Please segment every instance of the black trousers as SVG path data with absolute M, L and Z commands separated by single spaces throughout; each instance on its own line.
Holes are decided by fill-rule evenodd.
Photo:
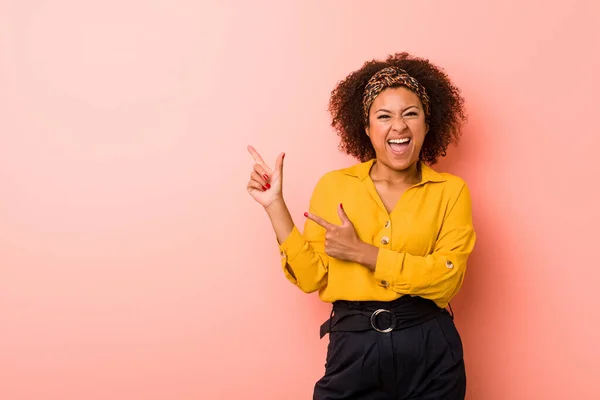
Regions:
M 333 318 L 323 326 L 327 331 L 331 328 L 324 375 L 315 385 L 313 400 L 336 400 L 340 399 L 367 400 L 463 400 L 466 392 L 466 378 L 461 338 L 454 324 L 453 317 L 445 310 L 440 309 L 432 302 L 416 297 L 404 296 L 394 302 L 335 302 L 333 308 Z M 376 310 L 388 310 L 383 312 L 373 315 Z

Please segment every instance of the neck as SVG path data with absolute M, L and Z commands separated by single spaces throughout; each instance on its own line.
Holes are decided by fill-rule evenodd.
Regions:
M 386 181 L 390 183 L 402 183 L 415 184 L 421 181 L 421 173 L 418 161 L 409 166 L 407 169 L 401 170 L 396 170 L 389 167 L 380 161 L 376 160 L 371 169 L 370 175 L 373 180 Z

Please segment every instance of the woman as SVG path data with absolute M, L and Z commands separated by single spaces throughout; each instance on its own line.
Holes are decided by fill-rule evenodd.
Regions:
M 321 328 L 321 337 L 330 333 L 324 376 L 315 384 L 314 399 L 464 399 L 466 380 L 461 340 L 447 307 L 463 282 L 468 258 L 475 244 L 469 191 L 463 180 L 453 175 L 434 171 L 430 166 L 446 153 L 448 145 L 457 141 L 465 118 L 462 96 L 443 71 L 426 60 L 404 53 L 390 56 L 384 61 L 370 61 L 341 81 L 333 91 L 329 105 L 333 126 L 341 138 L 341 149 L 361 161 L 357 165 L 327 173 L 320 179 L 312 195 L 303 234 L 295 227 L 282 195 L 283 153 L 278 157 L 274 169 L 269 168 L 253 147 L 248 148 L 256 161 L 247 188 L 250 194 L 267 211 L 280 246 L 283 270 L 286 278 L 306 293 L 317 291 L 323 301 L 333 303 L 332 316 Z

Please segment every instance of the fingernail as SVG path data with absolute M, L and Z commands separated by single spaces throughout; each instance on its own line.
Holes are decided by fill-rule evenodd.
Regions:
M 268 183 L 266 183 L 266 188 L 269 189 L 271 188 L 271 185 Z
M 340 203 L 340 207 L 343 211 L 343 205 L 344 204 Z
M 264 192 L 265 191 L 268 189 L 264 186 L 262 187 Z
M 308 217 L 308 213 L 306 211 L 304 214 L 305 217 Z
M 285 152 L 282 156 L 282 161 L 285 157 Z
M 267 174 L 264 174 L 263 177 L 265 180 L 268 180 L 269 178 Z

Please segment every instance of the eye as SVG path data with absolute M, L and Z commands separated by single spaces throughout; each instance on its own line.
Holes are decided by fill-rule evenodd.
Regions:
M 385 119 L 389 118 L 389 115 L 380 115 L 376 118 L 379 119 Z
M 404 115 L 411 117 L 419 116 L 418 115 L 418 113 L 414 111 L 411 111 L 407 113 Z

